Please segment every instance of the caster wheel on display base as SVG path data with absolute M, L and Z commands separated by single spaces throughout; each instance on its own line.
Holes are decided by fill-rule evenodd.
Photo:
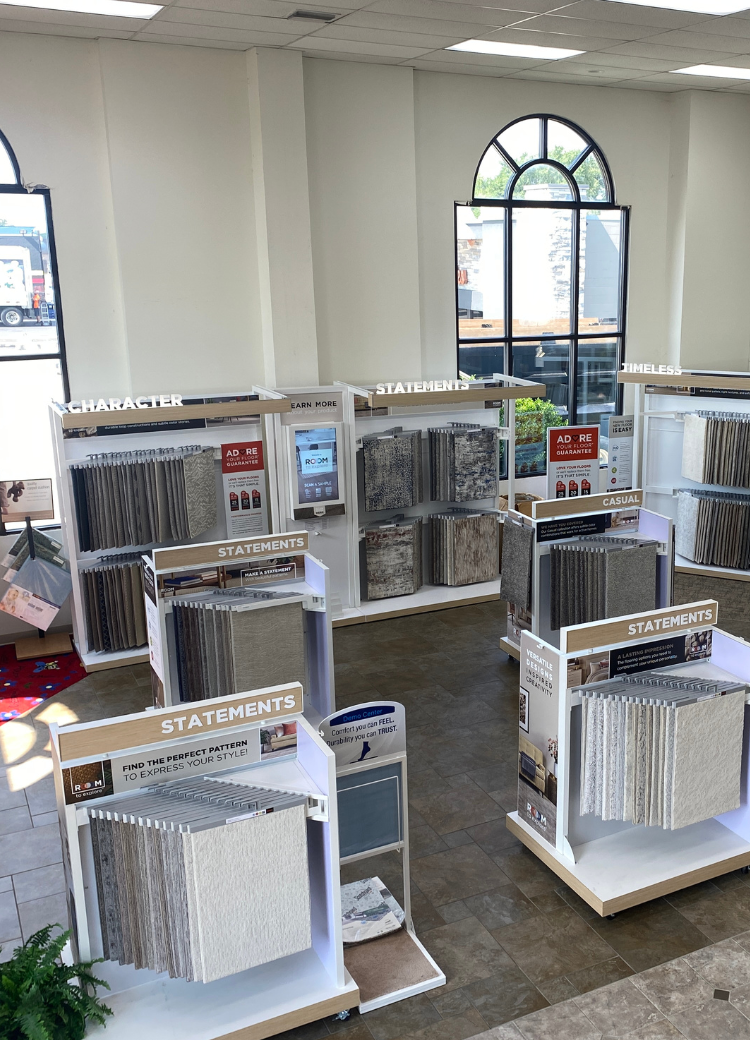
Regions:
M 612 920 L 616 918 L 616 913 L 612 913 L 607 915 L 607 919 Z
M 750 873 L 750 866 L 745 866 L 741 868 L 741 873 L 746 874 Z
M 333 1016 L 332 1021 L 345 1021 L 349 1019 L 351 1015 L 350 1010 L 344 1010 Z

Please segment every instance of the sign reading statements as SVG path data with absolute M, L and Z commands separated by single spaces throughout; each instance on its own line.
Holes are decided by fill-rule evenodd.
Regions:
M 640 639 L 653 634 L 688 630 L 718 623 L 718 602 L 711 600 L 696 602 L 609 621 L 603 621 L 564 630 L 561 636 L 561 650 L 565 642 L 564 652 L 572 653 Z

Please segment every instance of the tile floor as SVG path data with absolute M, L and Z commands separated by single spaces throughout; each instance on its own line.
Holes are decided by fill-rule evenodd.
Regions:
M 419 935 L 446 972 L 447 986 L 345 1022 L 319 1021 L 284 1035 L 290 1040 L 318 1040 L 345 1031 L 349 1040 L 463 1040 L 489 1031 L 493 1040 L 576 1040 L 629 1034 L 630 1039 L 686 1036 L 691 1040 L 750 1037 L 750 875 L 732 874 L 617 915 L 614 920 L 601 919 L 506 831 L 504 814 L 516 807 L 517 669 L 496 646 L 505 619 L 500 604 L 487 604 L 338 629 L 335 634 L 337 704 L 341 707 L 386 695 L 401 699 L 407 710 L 413 914 Z M 58 695 L 23 720 L 0 727 L 0 960 L 41 924 L 64 918 L 59 840 L 53 819 L 47 725 L 52 721 L 85 721 L 142 709 L 151 701 L 148 668 L 140 666 L 94 674 Z M 379 874 L 399 898 L 402 894 L 400 861 L 395 853 L 368 860 L 367 873 Z M 341 871 L 345 882 L 364 876 L 360 862 Z M 713 989 L 729 991 L 729 1001 L 715 999 Z

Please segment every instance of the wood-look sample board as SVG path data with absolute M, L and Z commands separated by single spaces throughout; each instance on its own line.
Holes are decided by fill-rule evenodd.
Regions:
M 582 689 L 594 692 L 606 679 L 654 669 L 684 678 L 750 683 L 750 645 L 718 628 L 718 603 L 708 600 L 593 624 L 563 628 L 560 649 L 525 631 L 520 646 L 519 794 L 517 811 L 508 814 L 506 826 L 602 917 L 750 864 L 749 712 L 747 692 L 737 694 L 745 705 L 740 776 L 740 807 L 672 830 L 660 825 L 645 826 L 583 810 L 582 773 Z M 707 748 L 708 755 L 720 761 L 721 748 Z
M 344 966 L 341 924 L 335 757 L 301 713 L 302 688 L 296 684 L 225 697 L 219 710 L 214 700 L 191 703 L 190 710 L 167 708 L 85 724 L 51 728 L 54 779 L 63 840 L 66 886 L 74 932 L 73 955 L 83 959 L 102 955 L 103 948 L 89 814 L 95 806 L 116 813 L 118 803 L 140 789 L 180 778 L 208 777 L 299 796 L 306 806 L 312 944 L 307 949 L 210 982 L 192 982 L 109 960 L 97 966 L 97 973 L 112 985 L 105 999 L 114 1012 L 105 1027 L 94 1027 L 87 1035 L 126 1040 L 139 1035 L 155 1040 L 259 1040 L 358 1005 L 360 994 Z M 283 727 L 296 734 L 296 744 L 266 755 L 262 732 Z

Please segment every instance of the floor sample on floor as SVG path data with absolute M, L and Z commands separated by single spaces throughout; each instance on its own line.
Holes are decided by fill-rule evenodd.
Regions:
M 14 644 L 0 646 L 0 724 L 22 717 L 49 698 L 84 678 L 86 673 L 75 652 L 20 661 L 16 659 Z M 43 640 L 39 644 L 43 649 Z

